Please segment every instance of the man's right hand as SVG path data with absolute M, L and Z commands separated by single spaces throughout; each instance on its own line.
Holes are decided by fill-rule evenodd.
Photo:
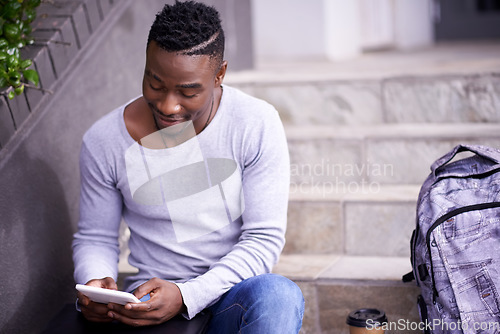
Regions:
M 88 320 L 94 322 L 110 322 L 114 320 L 107 315 L 109 311 L 107 304 L 98 303 L 91 301 L 88 297 L 84 295 L 80 292 L 77 293 L 78 298 L 78 302 L 80 306 L 83 316 Z M 91 286 L 108 289 L 117 290 L 117 285 L 113 278 L 108 277 L 101 279 L 94 279 L 87 282 L 86 285 Z

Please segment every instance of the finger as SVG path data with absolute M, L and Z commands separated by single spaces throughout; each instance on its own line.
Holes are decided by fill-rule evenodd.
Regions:
M 102 288 L 117 290 L 117 286 L 116 283 L 113 278 L 109 277 L 105 277 L 107 278 L 99 279 L 95 279 L 88 281 L 85 285 Z M 77 297 L 79 301 L 79 304 L 85 306 L 92 302 L 91 299 L 79 291 L 77 291 Z
M 105 316 L 109 310 L 106 304 L 91 302 L 90 302 L 88 306 L 84 306 L 81 311 L 85 310 L 90 313 L 97 314 L 95 315 Z
M 108 316 L 114 320 L 120 321 L 121 322 L 127 325 L 136 327 L 143 326 L 156 325 L 161 323 L 163 321 L 156 317 L 139 317 L 141 318 L 130 317 L 123 314 L 118 313 L 114 311 L 109 311 Z M 139 314 L 144 316 L 144 313 Z M 136 313 L 135 313 L 135 315 L 140 315 Z
M 117 290 L 117 285 L 114 279 L 110 277 L 106 277 L 102 279 L 94 279 L 87 282 L 86 285 L 102 288 Z
M 113 313 L 117 313 L 121 315 L 132 319 L 147 318 L 153 318 L 156 316 L 153 314 L 146 314 L 151 312 L 159 310 L 150 303 L 144 303 L 129 303 L 125 305 L 122 305 L 111 303 L 107 305 L 109 311 L 112 311 Z
M 157 285 L 152 283 L 151 280 L 143 284 L 138 287 L 133 293 L 138 299 L 140 299 L 146 295 L 151 293 L 154 290 L 158 288 L 158 286 Z
M 147 294 L 153 295 L 156 289 L 161 289 L 165 284 L 167 282 L 157 277 L 154 277 L 141 285 L 134 291 L 134 295 L 140 299 L 141 298 Z
M 138 312 L 149 312 L 153 310 L 157 309 L 157 307 L 154 307 L 154 305 L 153 301 L 145 301 L 147 302 L 137 303 L 127 303 L 124 307 L 125 310 L 133 311 Z
M 89 298 L 80 292 L 77 293 L 78 303 L 82 306 L 87 306 L 91 302 Z
M 155 292 L 150 292 L 150 298 L 145 300 L 145 301 L 138 303 L 128 303 L 122 307 L 126 310 L 136 311 L 141 312 L 149 312 L 160 309 L 163 305 L 163 304 L 158 294 L 154 293 L 159 291 L 160 290 L 155 290 Z
M 125 306 L 110 303 L 108 306 L 110 309 L 108 315 L 114 319 L 124 323 L 128 325 L 135 326 L 142 326 L 159 324 L 171 318 L 173 316 L 168 316 L 161 312 L 161 310 L 155 308 L 151 308 L 151 306 L 143 305 L 145 309 L 139 310 L 130 310 Z M 133 303 L 131 305 L 137 306 L 140 304 Z M 145 304 L 147 303 L 140 303 Z
M 117 284 L 114 279 L 110 277 L 107 277 L 102 280 L 103 289 L 104 288 L 116 290 L 118 289 Z
M 108 310 L 105 304 L 94 303 L 92 302 L 87 306 L 83 306 L 81 307 L 81 311 L 85 318 L 88 320 L 96 322 L 108 322 L 114 320 L 108 316 Z

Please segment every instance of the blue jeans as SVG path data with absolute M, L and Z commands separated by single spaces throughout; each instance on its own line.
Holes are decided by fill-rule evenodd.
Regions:
M 300 289 L 297 285 L 285 277 L 273 274 L 264 274 L 247 279 L 237 284 L 222 296 L 219 301 L 209 308 L 213 315 L 207 334 L 254 333 L 259 334 L 274 333 L 298 333 L 301 327 L 304 310 L 304 298 Z

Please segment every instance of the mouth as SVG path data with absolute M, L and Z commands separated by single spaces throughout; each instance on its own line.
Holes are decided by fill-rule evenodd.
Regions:
M 184 122 L 186 121 L 184 119 L 174 118 L 164 117 L 157 114 L 155 115 L 156 117 L 155 118 L 160 128 L 170 127 Z
M 174 117 L 165 115 L 155 108 L 154 106 L 150 105 L 151 110 L 153 111 L 153 115 L 158 128 L 160 128 L 171 127 L 171 126 L 186 122 L 188 120 L 183 117 Z

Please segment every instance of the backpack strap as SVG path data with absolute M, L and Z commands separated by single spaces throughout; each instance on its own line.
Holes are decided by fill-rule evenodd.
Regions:
M 409 282 L 413 281 L 415 278 L 413 271 L 412 271 L 402 276 L 402 281 L 406 283 Z
M 450 162 L 458 153 L 466 151 L 474 153 L 479 156 L 485 158 L 489 160 L 495 164 L 500 165 L 500 150 L 498 149 L 480 145 L 475 145 L 459 144 L 452 150 L 434 162 L 431 166 L 431 171 L 434 177 L 438 177 L 440 172 L 446 164 Z M 488 168 L 479 172 L 482 173 L 487 172 L 495 168 L 500 167 L 498 166 L 492 168 Z

